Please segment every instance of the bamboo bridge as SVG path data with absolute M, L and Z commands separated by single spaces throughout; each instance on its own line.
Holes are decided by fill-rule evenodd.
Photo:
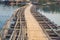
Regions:
M 60 27 L 59 27 L 52 22 L 46 17 L 40 13 L 38 11 L 37 13 L 37 8 L 36 10 L 37 6 L 30 3 L 29 4 L 23 7 L 17 9 L 15 12 L 11 17 L 11 18 L 8 19 L 5 24 L 2 31 L 1 32 L 1 40 L 60 40 Z

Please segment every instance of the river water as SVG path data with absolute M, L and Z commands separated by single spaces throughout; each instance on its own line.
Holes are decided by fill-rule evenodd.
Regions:
M 19 6 L 12 6 L 1 4 L 0 5 L 0 31 L 2 29 L 4 24 L 5 24 L 6 20 L 10 18 L 14 12 L 18 7 Z
M 57 6 L 57 7 L 53 5 L 51 6 L 52 5 L 48 6 L 40 6 L 39 10 L 38 11 L 44 15 L 53 22 L 59 26 L 60 26 L 60 7 Z M 19 6 L 12 6 L 1 4 L 0 5 L 0 31 L 2 29 L 4 24 L 5 24 L 6 20 L 10 18 L 14 12 L 18 7 Z
M 60 26 L 60 5 L 55 5 L 57 4 L 53 5 L 55 4 L 52 5 L 48 5 L 42 6 L 41 5 L 38 11 L 39 12 L 45 16 L 49 19 L 56 24 L 58 25 L 56 26 Z

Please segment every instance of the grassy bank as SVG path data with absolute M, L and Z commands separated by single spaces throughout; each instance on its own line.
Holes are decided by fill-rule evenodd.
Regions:
M 1 40 L 1 30 L 0 32 L 0 40 Z

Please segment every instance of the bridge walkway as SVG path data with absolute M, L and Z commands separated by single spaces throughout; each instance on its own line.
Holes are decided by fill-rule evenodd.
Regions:
M 42 29 L 39 25 L 38 23 L 31 13 L 30 10 L 32 6 L 31 3 L 25 10 L 25 17 L 27 25 L 27 28 L 28 40 L 48 40 L 48 39 Z M 27 12 L 27 10 L 28 10 L 28 11 Z

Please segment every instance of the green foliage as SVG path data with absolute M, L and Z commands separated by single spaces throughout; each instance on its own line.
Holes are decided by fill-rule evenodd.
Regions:
M 52 5 L 47 5 L 43 6 L 42 10 L 43 8 L 43 11 L 47 12 L 51 11 L 52 12 L 60 12 L 60 6 L 56 4 L 50 4 Z
M 51 2 L 55 2 L 57 0 L 48 0 Z
M 39 3 L 42 4 L 46 3 L 48 1 L 44 0 L 39 0 Z

